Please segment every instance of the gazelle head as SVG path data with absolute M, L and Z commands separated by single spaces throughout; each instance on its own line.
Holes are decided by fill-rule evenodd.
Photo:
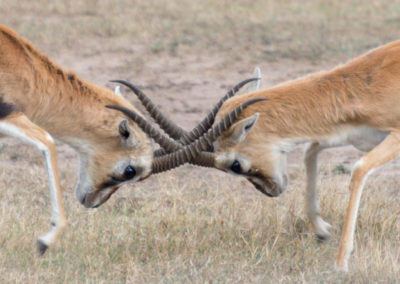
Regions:
M 276 148 L 275 144 L 272 139 L 268 138 L 257 125 L 262 123 L 260 120 L 260 116 L 257 112 L 249 116 L 240 120 L 233 125 L 222 135 L 214 142 L 215 160 L 215 167 L 224 171 L 237 175 L 243 176 L 254 185 L 256 189 L 271 197 L 275 197 L 281 194 L 287 188 L 288 180 L 286 170 L 286 153 Z
M 261 130 L 257 130 L 257 122 L 260 115 L 253 111 L 252 114 L 233 124 L 217 138 L 212 147 L 206 150 L 214 149 L 215 152 L 202 152 L 194 159 L 187 161 L 190 163 L 201 166 L 218 168 L 223 171 L 246 177 L 255 187 L 263 193 L 269 196 L 277 196 L 284 191 L 288 183 L 286 171 L 286 152 L 275 146 L 273 139 L 261 134 Z M 157 108 L 143 92 L 129 82 L 123 81 L 118 81 L 132 90 L 137 96 L 149 113 L 162 129 L 172 137 L 184 145 L 186 145 L 203 134 L 207 132 L 216 119 L 220 118 L 225 114 L 234 109 L 234 107 L 227 108 L 224 102 L 230 98 L 230 100 L 235 100 L 234 96 L 240 88 L 249 83 L 246 92 L 258 91 L 260 84 L 261 73 L 258 67 L 254 72 L 255 78 L 242 81 L 229 91 L 214 107 L 208 114 L 204 120 L 190 132 L 186 132 L 169 120 L 165 115 L 161 114 Z M 164 153 L 166 151 L 156 151 L 155 155 Z M 236 107 L 244 101 L 235 105 Z
M 281 194 L 286 188 L 288 184 L 288 180 L 286 170 L 286 152 L 279 147 L 277 147 L 273 137 L 266 135 L 260 127 L 263 122 L 263 120 L 259 113 L 254 111 L 234 124 L 214 142 L 215 167 L 229 173 L 245 177 L 250 182 L 261 192 L 271 197 L 275 197 Z M 260 79 L 251 83 L 245 92 L 249 93 L 260 90 Z M 230 101 L 223 105 L 217 115 L 217 118 L 222 116 L 226 109 L 229 102 L 241 100 L 237 97 L 232 97 Z M 254 77 L 261 78 L 261 71 L 257 66 L 254 71 Z
M 236 121 L 237 117 L 241 114 L 244 109 L 253 104 L 265 100 L 257 98 L 242 103 L 222 118 L 220 122 L 208 129 L 208 131 L 198 136 L 196 140 L 186 145 L 184 145 L 162 134 L 140 115 L 132 109 L 116 105 L 108 105 L 107 108 L 115 109 L 122 112 L 133 121 L 139 127 L 159 144 L 167 152 L 165 153 L 154 157 L 151 164 L 151 174 L 154 174 L 169 170 L 184 164 L 188 162 L 197 164 L 203 166 L 212 166 L 214 162 L 214 156 L 209 153 L 203 152 L 211 147 L 213 142 Z M 131 86 L 132 90 L 136 88 L 128 82 L 124 82 L 125 85 Z M 157 112 L 157 116 L 162 114 Z M 149 175 L 145 175 L 143 178 L 147 177 Z M 169 125 L 173 128 L 175 126 Z
M 203 158 L 202 151 L 208 149 L 219 135 L 230 127 L 242 111 L 250 105 L 260 101 L 260 99 L 253 99 L 242 104 L 229 113 L 205 134 L 192 143 L 184 147 L 161 133 L 134 110 L 118 105 L 108 106 L 108 108 L 116 109 L 124 113 L 134 122 L 130 126 L 127 120 L 123 120 L 119 123 L 116 135 L 106 136 L 101 138 L 97 137 L 94 146 L 90 147 L 80 155 L 81 159 L 79 180 L 76 189 L 76 195 L 79 201 L 86 207 L 98 207 L 110 198 L 120 185 L 126 182 L 142 180 L 153 174 L 169 170 L 196 159 L 199 156 Z M 144 133 L 155 140 L 162 147 L 172 153 L 157 157 L 153 157 L 153 151 L 148 137 Z
M 123 183 L 134 182 L 142 179 L 150 174 L 153 155 L 153 150 L 151 141 L 144 132 L 139 129 L 135 124 L 127 120 L 120 115 L 116 117 L 115 112 L 109 110 L 107 111 L 115 116 L 113 124 L 111 119 L 108 120 L 108 130 L 100 129 L 94 133 L 94 137 L 89 137 L 85 143 L 81 143 L 79 147 L 80 158 L 79 177 L 75 192 L 77 199 L 86 207 L 94 208 L 99 206 L 109 199 Z M 90 141 L 95 141 L 95 143 L 90 143 Z

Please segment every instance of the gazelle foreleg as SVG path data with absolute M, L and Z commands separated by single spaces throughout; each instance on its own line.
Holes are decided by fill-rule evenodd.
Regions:
M 44 155 L 46 163 L 49 181 L 50 193 L 52 207 L 51 218 L 51 230 L 38 239 L 38 248 L 41 255 L 47 250 L 48 246 L 55 242 L 55 241 L 62 230 L 66 225 L 66 220 L 62 201 L 58 170 L 56 158 L 56 154 L 54 142 L 52 138 L 48 133 L 38 126 L 30 121 L 25 115 L 14 113 L 0 121 L 0 133 L 15 137 L 27 142 L 37 147 Z
M 304 159 L 306 170 L 307 179 L 305 197 L 305 202 L 307 215 L 311 222 L 318 239 L 323 240 L 328 239 L 330 236 L 329 228 L 330 230 L 331 225 L 323 220 L 320 215 L 320 209 L 318 199 L 318 195 L 316 182 L 317 178 L 317 160 L 319 152 L 328 147 L 324 146 L 317 142 L 312 142 L 306 146 L 305 150 Z
M 336 268 L 343 271 L 348 271 L 348 260 L 353 247 L 355 227 L 359 205 L 364 184 L 369 174 L 376 168 L 388 162 L 400 154 L 400 131 L 398 132 L 392 132 L 387 136 L 383 142 L 382 142 L 372 150 L 363 156 L 356 164 L 353 170 L 349 189 L 351 193 L 340 243 L 339 251 L 336 260 Z

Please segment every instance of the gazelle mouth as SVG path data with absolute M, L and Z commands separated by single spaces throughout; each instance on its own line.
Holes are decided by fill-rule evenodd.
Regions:
M 97 204 L 91 207 L 92 208 L 97 208 L 106 202 L 118 188 L 118 187 L 114 190 L 103 199 Z
M 94 208 L 98 208 L 98 207 L 106 202 L 119 188 L 119 186 L 115 186 L 117 187 L 113 187 L 109 193 L 104 197 L 101 199 L 99 203 L 91 207 Z
M 272 191 L 274 192 L 267 191 L 268 186 L 263 183 L 259 178 L 249 177 L 248 179 L 253 185 L 257 190 L 271 198 L 279 196 L 282 192 L 282 191 L 278 185 L 274 184 L 271 188 L 275 189 Z
M 252 183 L 257 190 L 266 195 L 270 197 L 274 197 L 274 196 L 266 191 L 263 187 L 264 186 L 259 185 L 258 183 L 252 182 Z
M 102 191 L 94 192 L 86 194 L 80 199 L 79 200 L 81 204 L 87 208 L 97 208 L 103 204 L 118 190 L 119 186 L 114 187 L 102 190 L 106 190 L 109 192 L 105 193 L 105 191 L 102 195 Z

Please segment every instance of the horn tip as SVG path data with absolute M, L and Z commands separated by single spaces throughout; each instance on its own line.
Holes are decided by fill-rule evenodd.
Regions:
M 256 98 L 252 100 L 255 102 L 265 101 L 269 101 L 269 99 L 267 98 Z
M 116 105 L 107 105 L 104 107 L 112 109 L 117 109 L 120 107 Z
M 109 80 L 109 82 L 114 83 L 120 83 L 124 82 L 124 80 L 116 79 L 112 79 L 114 80 Z

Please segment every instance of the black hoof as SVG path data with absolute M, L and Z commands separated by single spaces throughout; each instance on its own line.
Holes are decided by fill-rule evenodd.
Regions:
M 48 245 L 47 245 L 40 240 L 37 240 L 37 243 L 38 251 L 41 256 L 47 251 L 48 247 Z
M 322 243 L 326 241 L 330 238 L 329 236 L 317 235 L 316 234 L 316 238 L 318 243 Z

